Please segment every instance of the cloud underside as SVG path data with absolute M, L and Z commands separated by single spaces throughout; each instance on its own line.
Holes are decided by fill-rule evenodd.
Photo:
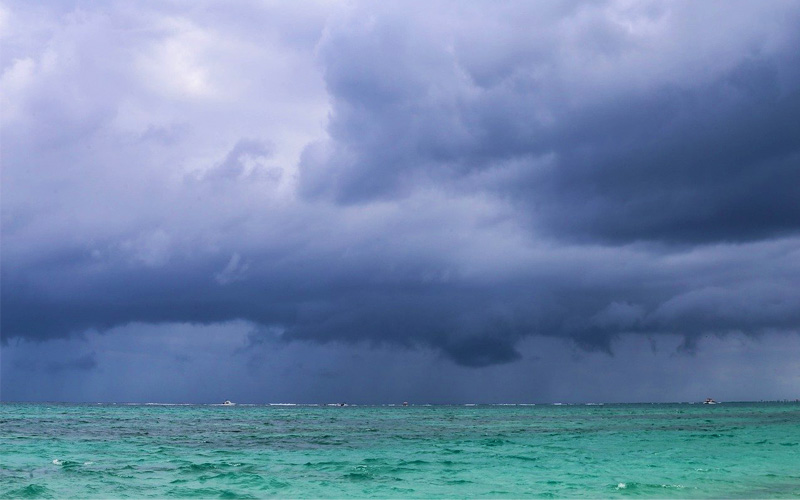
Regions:
M 568 338 L 586 349 L 609 351 L 619 335 L 684 335 L 687 350 L 703 334 L 800 332 L 800 57 L 799 10 L 794 3 L 741 4 L 575 3 L 475 6 L 444 2 L 419 8 L 385 5 L 320 6 L 313 8 L 205 5 L 190 13 L 147 3 L 138 11 L 92 5 L 72 11 L 35 11 L 23 4 L 9 7 L 3 67 L 2 338 L 51 339 L 133 323 L 220 323 L 241 318 L 258 326 L 253 335 L 278 335 L 280 339 L 433 348 L 463 366 L 485 366 L 518 360 L 517 344 L 528 335 Z M 94 357 L 52 366 L 91 368 Z

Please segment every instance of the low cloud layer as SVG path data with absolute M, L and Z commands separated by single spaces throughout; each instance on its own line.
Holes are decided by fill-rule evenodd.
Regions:
M 795 395 L 800 376 L 795 365 L 800 337 L 794 334 L 767 334 L 755 340 L 739 334 L 698 339 L 693 355 L 675 354 L 682 340 L 675 336 L 626 335 L 615 341 L 615 356 L 581 350 L 567 340 L 533 336 L 518 342 L 521 360 L 477 369 L 443 361 L 439 352 L 431 349 L 404 349 L 301 342 L 285 343 L 263 334 L 254 342 L 251 326 L 241 321 L 207 326 L 171 323 L 159 325 L 132 324 L 78 338 L 42 342 L 14 341 L 2 348 L 0 370 L 3 400 L 214 403 L 229 399 L 238 403 L 349 403 L 353 404 L 502 403 L 673 401 L 700 401 L 709 396 L 724 402 L 751 399 L 783 399 Z M 93 359 L 92 370 L 66 366 L 64 360 L 72 360 Z
M 51 341 L 138 324 L 220 324 L 240 320 L 254 326 L 252 335 L 332 347 L 343 343 L 436 352 L 463 367 L 484 367 L 524 360 L 523 344 L 533 338 L 565 339 L 584 349 L 609 353 L 620 336 L 680 338 L 688 352 L 706 335 L 789 335 L 800 332 L 800 87 L 800 9 L 796 3 L 580 2 L 474 5 L 452 2 L 417 4 L 279 5 L 199 3 L 191 9 L 163 3 L 38 5 L 10 1 L 2 7 L 2 342 Z M 48 364 L 58 370 L 91 370 L 97 361 L 94 352 Z

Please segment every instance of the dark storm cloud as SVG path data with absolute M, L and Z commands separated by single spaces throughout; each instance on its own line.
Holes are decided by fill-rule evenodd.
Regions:
M 63 361 L 56 361 L 52 362 L 47 365 L 47 370 L 51 372 L 58 372 L 66 370 L 74 370 L 87 371 L 95 369 L 98 365 L 95 352 L 91 352 L 73 360 Z
M 113 10 L 58 14 L 45 28 L 15 35 L 11 56 L 3 60 L 4 106 L 2 321 L 2 339 L 48 340 L 130 324 L 214 324 L 240 319 L 254 324 L 253 347 L 260 335 L 333 346 L 341 343 L 430 348 L 463 366 L 480 367 L 522 359 L 518 346 L 531 336 L 566 338 L 587 350 L 610 352 L 621 335 L 677 335 L 689 346 L 702 336 L 797 331 L 800 326 L 799 241 L 800 79 L 796 5 L 633 4 L 612 3 L 472 6 L 445 2 L 414 9 L 398 5 L 358 5 L 320 15 L 275 7 L 280 13 L 242 6 L 242 23 L 208 4 L 191 13 L 166 12 L 149 5 L 143 14 Z M 11 14 L 26 16 L 22 5 Z
M 95 352 L 91 352 L 71 359 L 63 359 L 46 361 L 38 359 L 32 360 L 28 359 L 24 360 L 16 360 L 13 364 L 16 369 L 29 372 L 32 371 L 39 371 L 42 367 L 47 374 L 58 374 L 65 371 L 90 371 L 95 369 L 98 365 Z
M 598 120 L 586 120 L 596 127 L 630 127 L 612 138 L 593 138 L 577 144 L 568 144 L 561 163 L 551 179 L 553 191 L 541 193 L 547 200 L 544 205 L 546 225 L 554 232 L 570 232 L 578 237 L 598 238 L 608 241 L 657 240 L 673 242 L 739 241 L 796 233 L 800 227 L 800 209 L 795 201 L 800 195 L 800 185 L 793 181 L 800 173 L 800 126 L 795 118 L 800 110 L 800 88 L 797 81 L 785 96 L 759 97 L 746 90 L 732 100 L 724 96 L 727 92 L 738 93 L 742 90 L 725 78 L 706 92 L 680 93 L 672 98 L 652 97 L 650 102 L 630 101 L 619 106 L 646 109 L 647 117 L 638 111 L 608 114 L 601 113 Z M 771 80 L 764 83 L 769 89 Z
M 528 334 L 571 338 L 585 349 L 611 351 L 611 343 L 620 333 L 677 334 L 691 340 L 710 333 L 781 331 L 793 330 L 800 321 L 800 295 L 793 285 L 800 276 L 795 259 L 796 239 L 773 244 L 715 250 L 681 256 L 684 264 L 647 252 L 608 252 L 607 256 L 581 255 L 550 257 L 520 268 L 514 277 L 475 276 L 447 277 L 443 264 L 428 257 L 423 269 L 419 256 L 409 263 L 383 247 L 352 260 L 324 255 L 282 259 L 278 266 L 252 267 L 241 280 L 222 283 L 214 277 L 214 270 L 227 265 L 223 260 L 204 270 L 198 265 L 172 266 L 151 271 L 133 270 L 88 283 L 71 273 L 41 270 L 49 279 L 49 302 L 36 295 L 21 298 L 10 276 L 4 277 L 4 300 L 3 337 L 47 338 L 90 328 L 102 329 L 135 321 L 151 323 L 186 321 L 213 323 L 238 318 L 277 328 L 281 339 L 433 347 L 464 366 L 480 366 L 511 361 L 520 357 L 514 345 Z M 772 261 L 772 269 L 758 266 L 764 258 Z M 462 266 L 487 274 L 475 263 Z M 268 260 L 253 255 L 253 262 Z
M 789 32 L 779 47 L 768 50 L 766 40 L 747 40 L 746 50 L 701 77 L 690 72 L 693 65 L 712 64 L 706 46 L 685 47 L 698 53 L 682 55 L 673 75 L 659 75 L 634 90 L 624 77 L 636 80 L 649 67 L 632 68 L 608 89 L 607 72 L 626 70 L 626 57 L 636 57 L 643 43 L 653 44 L 651 57 L 676 57 L 660 46 L 669 37 L 681 37 L 686 20 L 665 6 L 640 14 L 649 21 L 668 24 L 659 38 L 629 34 L 620 23 L 598 16 L 571 36 L 567 26 L 593 8 L 585 6 L 566 13 L 563 32 L 538 32 L 535 20 L 529 31 L 514 33 L 514 19 L 498 38 L 513 38 L 507 45 L 491 44 L 476 57 L 467 31 L 492 22 L 458 18 L 457 28 L 434 30 L 416 17 L 387 13 L 367 18 L 358 14 L 331 31 L 322 43 L 321 57 L 334 106 L 327 143 L 310 146 L 303 161 L 303 187 L 309 196 L 328 194 L 342 204 L 403 196 L 424 180 L 445 183 L 484 173 L 476 189 L 494 189 L 527 205 L 537 227 L 558 238 L 620 242 L 651 240 L 670 242 L 740 241 L 794 233 L 800 228 L 800 136 L 800 80 L 797 32 Z M 573 76 L 564 67 L 564 57 L 584 61 Z M 538 6 L 520 8 L 522 17 L 535 17 Z M 784 30 L 799 19 L 794 8 L 783 25 Z M 518 165 L 514 172 L 504 172 L 503 162 Z M 698 16 L 711 22 L 709 13 L 698 12 Z M 595 65 L 609 66 L 598 74 Z M 536 165 L 544 158 L 546 169 Z
M 523 360 L 476 369 L 439 361 L 437 353 L 426 349 L 411 350 L 331 344 L 266 342 L 242 348 L 249 328 L 246 324 L 221 324 L 197 327 L 183 324 L 131 325 L 100 334 L 91 332 L 81 337 L 47 342 L 12 342 L 0 351 L 0 387 L 4 401 L 206 402 L 217 403 L 225 397 L 237 402 L 356 403 L 444 403 L 700 401 L 710 393 L 721 400 L 782 399 L 795 396 L 798 378 L 796 354 L 800 348 L 800 335 L 771 333 L 754 340 L 738 335 L 700 339 L 692 356 L 674 355 L 680 340 L 667 335 L 649 339 L 639 335 L 627 335 L 615 343 L 615 356 L 576 350 L 561 339 L 529 336 L 517 345 Z M 96 352 L 96 370 L 64 370 L 55 375 L 41 368 L 51 363 L 81 357 L 89 346 Z M 188 354 L 192 361 L 175 363 Z

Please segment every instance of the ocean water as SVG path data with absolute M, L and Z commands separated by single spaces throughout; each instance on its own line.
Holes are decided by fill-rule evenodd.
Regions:
M 645 498 L 800 498 L 800 403 L 772 403 L 486 406 L 277 406 L 25 404 L 0 403 L 0 498 Z

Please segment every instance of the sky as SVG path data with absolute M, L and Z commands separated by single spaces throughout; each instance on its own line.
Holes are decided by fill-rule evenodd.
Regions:
M 0 401 L 217 402 L 484 403 L 603 402 L 796 399 L 800 393 L 800 1 L 379 2 L 43 1 L 2 0 L 0 4 L 0 209 Z

